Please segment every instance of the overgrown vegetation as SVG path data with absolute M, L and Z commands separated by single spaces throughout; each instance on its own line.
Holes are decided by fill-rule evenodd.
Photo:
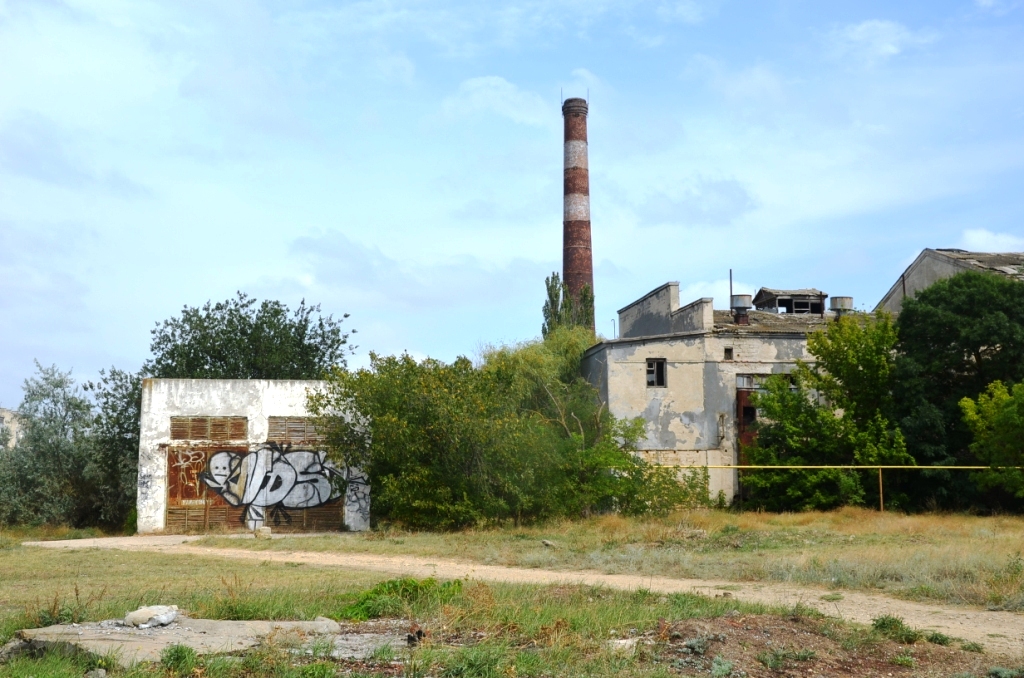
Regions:
M 893 422 L 892 374 L 894 369 L 897 334 L 891 319 L 883 313 L 870 318 L 847 316 L 829 324 L 827 329 L 808 336 L 808 350 L 817 360 L 813 363 L 800 362 L 792 375 L 773 375 L 752 399 L 759 411 L 756 443 L 746 451 L 752 465 L 913 465 L 914 460 L 907 452 L 902 433 Z M 773 511 L 823 509 L 864 503 L 866 497 L 877 499 L 877 490 L 855 470 L 823 469 L 750 472 L 744 475 L 745 498 L 756 507 Z M 889 494 L 889 505 L 899 504 L 899 495 Z
M 589 285 L 585 285 L 578 297 L 571 294 L 566 283 L 561 280 L 560 275 L 554 271 L 545 281 L 547 297 L 542 309 L 543 318 L 542 331 L 542 337 L 546 338 L 555 330 L 560 327 L 567 328 L 579 327 L 593 329 L 594 325 L 595 301 L 593 291 Z
M 664 512 L 680 505 L 707 502 L 706 478 L 699 474 L 681 485 L 672 470 L 649 465 L 632 454 L 643 431 L 642 421 L 616 421 L 600 403 L 595 389 L 579 374 L 580 355 L 594 340 L 589 327 L 557 327 L 544 340 L 487 350 L 479 366 L 462 357 L 449 364 L 430 359 L 417 362 L 408 355 L 383 357 L 371 354 L 371 367 L 354 371 L 334 370 L 328 377 L 326 390 L 310 395 L 310 410 L 318 416 L 331 454 L 338 463 L 366 468 L 374 487 L 375 518 L 417 528 L 449 529 L 489 521 L 523 521 L 615 511 L 630 514 Z
M 753 400 L 759 410 L 758 441 L 746 452 L 752 465 L 920 465 L 928 471 L 886 473 L 886 507 L 914 510 L 942 508 L 1021 508 L 1024 497 L 1024 473 L 1006 468 L 1024 462 L 1019 440 L 1024 429 L 1024 391 L 1015 390 L 1024 378 L 1024 282 L 994 275 L 966 272 L 936 283 L 905 302 L 896 323 L 884 314 L 847 316 L 809 337 L 808 348 L 815 362 L 799 364 L 793 374 L 772 376 Z M 777 511 L 819 509 L 878 502 L 876 481 L 864 471 L 826 469 L 745 472 L 745 500 L 760 508 Z M 950 465 L 980 465 L 992 465 L 992 472 L 974 475 L 941 469 Z
M 113 368 L 101 372 L 99 382 L 77 385 L 70 372 L 37 364 L 37 374 L 25 381 L 23 402 L 17 410 L 23 432 L 12 451 L 0 444 L 0 525 L 35 524 L 90 526 L 133 532 L 139 443 L 139 418 L 143 377 L 202 378 L 317 379 L 330 367 L 344 366 L 349 334 L 343 333 L 340 320 L 320 315 L 320 307 L 302 302 L 293 310 L 278 301 L 257 301 L 240 292 L 235 298 L 197 308 L 184 307 L 180 316 L 158 323 L 152 332 L 151 357 L 138 374 Z

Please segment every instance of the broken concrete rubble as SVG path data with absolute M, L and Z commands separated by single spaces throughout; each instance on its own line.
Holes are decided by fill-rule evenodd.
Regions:
M 345 627 L 330 619 L 319 618 L 315 621 L 247 621 L 192 619 L 179 614 L 176 620 L 164 626 L 145 628 L 127 625 L 121 620 L 56 625 L 44 628 L 19 630 L 16 639 L 0 650 L 0 661 L 18 654 L 48 650 L 85 652 L 97 655 L 114 654 L 121 665 L 128 666 L 141 661 L 158 661 L 163 650 L 172 645 L 181 644 L 192 648 L 199 654 L 234 653 L 251 649 L 264 642 L 272 642 L 301 649 L 316 642 L 322 646 L 326 640 L 330 645 L 330 655 L 338 659 L 364 659 L 386 644 L 398 650 L 405 645 L 405 634 L 390 625 L 360 625 Z
M 178 614 L 178 609 L 176 605 L 169 606 L 159 605 L 142 607 L 125 615 L 124 626 L 131 626 L 143 629 L 150 628 L 156 626 L 165 626 L 173 622 L 176 618 Z

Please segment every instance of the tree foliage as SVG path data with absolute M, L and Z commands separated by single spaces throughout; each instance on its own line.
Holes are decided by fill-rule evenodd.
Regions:
M 753 465 L 914 465 L 900 430 L 889 418 L 893 409 L 892 384 L 897 336 L 891 319 L 883 313 L 874 317 L 846 316 L 808 337 L 808 351 L 817 359 L 812 363 L 799 362 L 793 375 L 775 375 L 767 380 L 762 391 L 752 397 L 758 411 L 757 440 L 747 453 Z M 744 475 L 744 488 L 752 503 L 769 510 L 821 510 L 848 504 L 858 504 L 874 494 L 874 486 L 863 483 L 864 472 L 842 469 L 756 471 Z M 906 501 L 904 497 L 890 495 L 890 504 Z
M 136 499 L 142 378 L 149 376 L 169 378 L 282 379 L 317 379 L 333 365 L 344 365 L 349 335 L 341 331 L 341 321 L 320 314 L 320 307 L 301 303 L 293 310 L 279 301 L 257 302 L 241 292 L 235 298 L 197 308 L 185 308 L 180 316 L 158 323 L 152 334 L 151 357 L 138 374 L 113 368 L 102 372 L 98 381 L 79 389 L 70 375 L 55 368 L 39 368 L 39 375 L 26 381 L 24 401 L 19 411 L 25 434 L 11 453 L 0 450 L 0 522 L 38 522 L 111 527 L 130 526 Z
M 906 438 L 908 449 L 920 465 L 937 466 L 974 463 L 971 429 L 963 419 L 960 404 L 963 398 L 975 398 L 996 380 L 1009 385 L 1024 381 L 1024 282 L 992 274 L 965 272 L 936 283 L 922 291 L 914 299 L 906 299 L 897 322 L 899 337 L 894 390 L 897 419 Z M 909 480 L 908 486 L 918 506 L 955 508 L 990 503 L 995 497 L 979 495 L 967 474 L 937 470 L 920 474 Z
M 293 310 L 279 301 L 265 300 L 257 306 L 255 299 L 239 291 L 235 298 L 214 304 L 208 301 L 203 307 L 184 307 L 180 316 L 158 323 L 152 332 L 151 357 L 143 371 L 152 376 L 168 378 L 247 379 L 317 379 L 332 366 L 345 365 L 349 334 L 341 332 L 342 320 L 320 315 L 320 305 L 307 305 L 304 300 Z
M 371 355 L 371 367 L 350 372 L 338 368 L 329 376 L 326 391 L 311 396 L 310 409 L 320 416 L 331 453 L 339 463 L 360 465 L 368 472 L 374 488 L 374 516 L 418 528 L 450 528 L 490 521 L 521 521 L 561 515 L 579 515 L 608 510 L 636 513 L 665 510 L 690 498 L 665 470 L 651 467 L 631 455 L 643 425 L 635 422 L 616 422 L 599 403 L 592 387 L 579 376 L 579 357 L 592 340 L 589 328 L 562 327 L 552 330 L 545 341 L 489 350 L 478 367 L 463 357 L 449 364 L 430 359 L 418 362 L 408 355 L 385 357 Z
M 1019 498 L 1024 498 L 1024 470 L 1016 467 L 1024 467 L 1024 383 L 1019 383 L 1009 389 L 998 379 L 974 400 L 965 397 L 960 403 L 966 423 L 974 434 L 974 442 L 969 446 L 979 461 L 992 467 L 990 471 L 978 474 L 977 479 L 981 487 L 1000 487 L 1012 493 Z
M 556 271 L 545 280 L 547 296 L 542 310 L 543 314 L 542 336 L 546 337 L 558 327 L 577 327 L 588 328 L 593 332 L 595 318 L 594 314 L 595 302 L 592 288 L 587 284 L 580 292 L 578 299 L 571 294 L 567 286 Z
M 0 522 L 7 524 L 18 523 L 60 523 L 78 525 L 85 523 L 96 513 L 87 468 L 90 461 L 89 431 L 92 409 L 89 401 L 72 379 L 70 372 L 62 372 L 55 366 L 43 367 L 37 363 L 37 375 L 25 380 L 23 400 L 17 411 L 22 432 L 12 451 L 0 451 Z

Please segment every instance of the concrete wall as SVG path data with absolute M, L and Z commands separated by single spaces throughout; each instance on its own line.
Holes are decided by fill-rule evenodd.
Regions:
M 896 282 L 877 305 L 875 310 L 884 310 L 894 314 L 900 312 L 904 297 L 913 298 L 918 292 L 941 280 L 951 277 L 963 271 L 972 269 L 968 265 L 929 249 L 925 249 Z
M 642 417 L 647 423 L 647 435 L 640 445 L 641 455 L 655 463 L 721 465 L 738 463 L 737 375 L 766 375 L 792 371 L 797 359 L 810 360 L 805 334 L 759 334 L 748 332 L 707 332 L 687 335 L 640 339 L 621 339 L 601 344 L 589 350 L 584 357 L 583 373 L 599 390 L 611 413 L 618 418 Z M 713 469 L 709 472 L 712 497 L 721 490 L 730 501 L 737 490 L 735 471 Z M 646 381 L 646 361 L 650 358 L 666 359 L 666 387 L 648 387 Z M 733 349 L 733 361 L 724 360 L 726 347 Z
M 0 430 L 6 430 L 9 434 L 7 445 L 8 448 L 13 448 L 20 435 L 20 422 L 16 412 L 5 408 L 0 408 Z
M 672 313 L 679 308 L 678 282 L 669 282 L 644 296 L 628 306 L 618 311 L 619 321 L 619 336 L 623 338 L 669 334 L 672 330 Z
M 195 441 L 171 441 L 171 417 L 245 417 L 248 423 L 246 439 L 199 443 L 209 448 L 219 445 L 232 451 L 221 453 L 218 459 L 231 466 L 235 475 L 241 474 L 242 480 L 272 476 L 275 464 L 288 464 L 288 457 L 267 447 L 269 417 L 306 417 L 307 391 L 321 387 L 322 382 L 293 380 L 230 380 L 144 379 L 142 395 L 137 508 L 139 533 L 163 532 L 168 508 L 168 449 L 174 445 L 196 445 Z M 347 475 L 349 491 L 345 498 L 345 524 L 351 529 L 367 529 L 369 519 L 369 489 L 358 469 L 336 469 L 316 450 L 305 450 L 301 459 L 304 465 L 298 472 L 291 468 L 273 477 L 305 484 L 302 504 L 295 503 L 297 495 L 285 498 L 257 492 L 258 488 L 238 488 L 216 469 L 204 469 L 206 489 L 214 489 L 233 507 L 241 506 L 247 512 L 249 529 L 260 525 L 263 511 L 288 506 L 305 508 L 315 506 L 313 495 L 327 491 L 324 478 L 305 471 L 317 464 L 324 475 L 342 473 Z

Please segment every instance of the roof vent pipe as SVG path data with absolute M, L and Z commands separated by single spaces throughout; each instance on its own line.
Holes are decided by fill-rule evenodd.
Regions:
M 837 319 L 852 312 L 853 310 L 853 298 L 848 296 L 835 296 L 830 298 L 830 310 L 834 312 Z
M 741 295 L 731 295 L 730 307 L 734 317 L 734 321 L 739 325 L 749 325 L 749 317 L 748 312 L 752 305 L 752 299 L 751 295 L 739 294 Z

